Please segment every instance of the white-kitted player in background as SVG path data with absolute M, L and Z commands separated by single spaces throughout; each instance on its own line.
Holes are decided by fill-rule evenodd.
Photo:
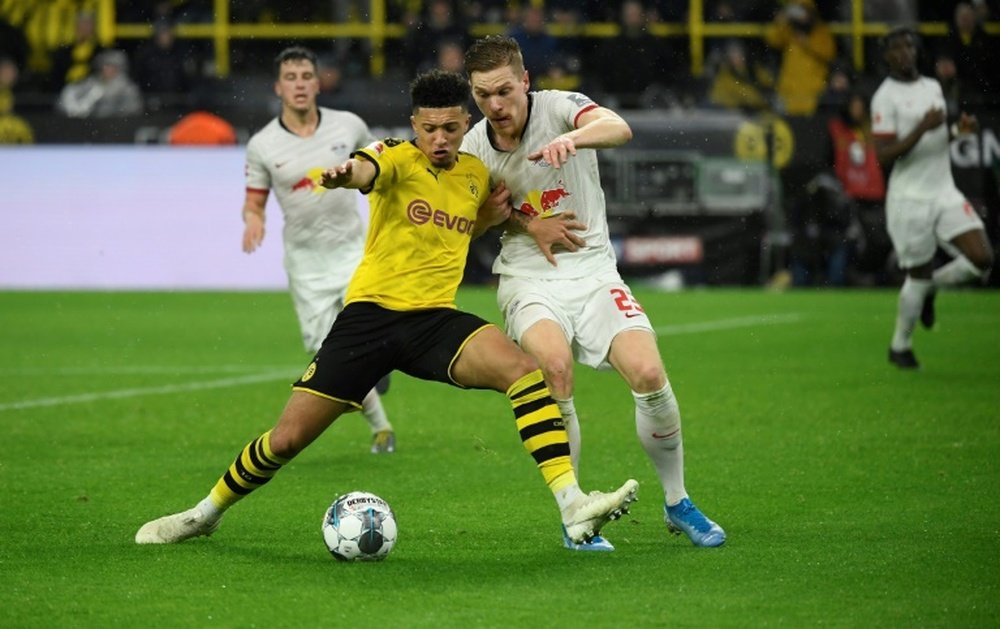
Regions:
M 248 140 L 246 155 L 246 194 L 243 210 L 244 229 L 242 247 L 245 252 L 252 253 L 261 245 L 265 235 L 265 208 L 270 189 L 274 191 L 283 214 L 284 267 L 306 350 L 311 353 L 318 351 L 338 314 L 343 309 L 346 288 L 362 256 L 366 231 L 357 207 L 357 191 L 344 189 L 330 190 L 320 185 L 322 174 L 329 167 L 347 160 L 351 152 L 374 141 L 366 123 L 354 113 L 318 107 L 317 98 L 320 90 L 315 53 L 297 45 L 281 51 L 273 62 L 276 75 L 274 89 L 281 102 L 281 113 Z M 373 433 L 372 452 L 394 452 L 395 435 L 381 402 L 378 391 L 374 389 L 364 400 L 362 412 Z
M 888 356 L 890 362 L 904 369 L 916 369 L 919 364 L 912 350 L 912 336 L 918 318 L 927 329 L 935 324 L 934 300 L 938 288 L 969 283 L 984 278 L 993 263 L 993 254 L 981 220 L 975 209 L 956 186 L 952 176 L 949 148 L 949 127 L 946 123 L 946 104 L 939 81 L 919 74 L 917 67 L 917 41 L 912 29 L 901 27 L 890 31 L 883 39 L 883 52 L 890 72 L 873 96 L 871 108 L 873 133 L 878 158 L 884 167 L 892 167 L 886 201 L 887 228 L 901 268 L 907 274 L 899 295 L 897 318 Z M 978 129 L 976 118 L 963 112 L 953 127 L 954 133 L 971 133 Z M 946 264 L 934 270 L 934 258 L 939 246 L 954 258 Z

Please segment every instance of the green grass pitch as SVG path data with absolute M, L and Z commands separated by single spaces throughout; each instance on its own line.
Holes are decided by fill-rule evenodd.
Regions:
M 345 416 L 265 487 L 228 513 L 216 535 L 169 547 L 136 547 L 132 535 L 145 520 L 188 507 L 202 498 L 244 444 L 272 425 L 305 364 L 289 297 L 282 293 L 0 293 L 0 627 L 309 627 L 339 624 L 418 627 L 745 626 L 996 627 L 1000 606 L 1000 292 L 947 292 L 938 297 L 939 329 L 915 334 L 921 372 L 899 372 L 885 360 L 895 312 L 895 291 L 820 291 L 696 290 L 664 295 L 639 288 L 636 292 L 660 332 L 659 341 L 684 417 L 687 488 L 700 508 L 726 528 L 730 539 L 722 549 L 700 549 L 667 534 L 662 521 L 662 492 L 635 436 L 629 391 L 616 375 L 577 368 L 577 399 L 584 435 L 581 480 L 586 489 L 609 489 L 631 476 L 640 480 L 640 499 L 629 516 L 604 529 L 618 551 L 594 556 L 563 550 L 555 505 L 517 437 L 506 400 L 498 393 L 460 390 L 395 375 L 385 405 L 398 433 L 398 452 L 388 457 L 367 454 L 369 431 L 359 415 Z M 342 565 L 327 554 L 320 533 L 320 518 L 334 496 L 354 488 L 376 492 L 393 505 L 400 529 L 398 544 L 386 562 Z M 498 319 L 490 288 L 462 288 L 459 306 Z

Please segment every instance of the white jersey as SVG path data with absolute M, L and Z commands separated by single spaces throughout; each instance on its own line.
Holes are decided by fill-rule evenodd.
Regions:
M 575 129 L 579 116 L 597 106 L 591 99 L 580 93 L 555 90 L 529 92 L 529 108 L 526 126 L 519 146 L 513 151 L 501 151 L 492 144 L 487 120 L 480 120 L 466 136 L 462 148 L 480 158 L 489 168 L 492 186 L 502 181 L 510 191 L 514 210 L 534 216 L 548 216 L 571 210 L 587 229 L 576 232 L 587 244 L 576 252 L 561 251 L 556 254 L 558 266 L 550 265 L 530 235 L 508 232 L 503 235 L 501 252 L 493 264 L 493 272 L 503 275 L 554 279 L 561 278 L 570 279 L 593 275 L 618 268 L 609 236 L 604 195 L 600 182 L 596 150 L 582 149 L 558 170 L 544 160 L 528 161 L 527 155 L 542 147 L 557 136 Z
M 895 161 L 888 184 L 888 198 L 932 199 L 955 187 L 951 169 L 947 126 L 943 124 L 924 134 L 909 152 Z M 908 135 L 919 123 L 927 111 L 935 107 L 946 110 L 946 105 L 940 85 L 935 79 L 923 76 L 914 81 L 904 82 L 889 77 L 884 80 L 873 96 L 871 107 L 873 135 L 893 135 L 901 139 Z
M 343 248 L 357 250 L 357 258 L 347 272 L 351 274 L 361 256 L 365 235 L 364 224 L 357 210 L 358 196 L 354 189 L 326 189 L 319 184 L 323 171 L 347 160 L 351 152 L 370 143 L 373 139 L 365 122 L 358 116 L 349 112 L 319 108 L 320 119 L 315 132 L 311 137 L 301 137 L 286 129 L 278 116 L 250 138 L 246 152 L 246 190 L 265 192 L 273 190 L 283 214 L 284 222 L 285 267 L 290 276 L 303 272 L 331 273 L 340 269 L 327 267 L 324 254 L 340 250 L 340 255 L 330 260 L 343 259 Z M 316 268 L 317 262 L 327 268 Z

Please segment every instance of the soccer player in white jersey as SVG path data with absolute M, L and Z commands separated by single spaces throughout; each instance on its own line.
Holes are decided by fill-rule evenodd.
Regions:
M 374 140 L 365 122 L 353 113 L 318 107 L 319 80 L 315 53 L 303 47 L 290 47 L 279 53 L 274 62 L 276 77 L 274 89 L 281 102 L 281 113 L 248 141 L 246 156 L 246 194 L 243 209 L 244 228 L 242 247 L 245 252 L 252 253 L 261 245 L 265 234 L 265 208 L 269 192 L 273 189 L 283 213 L 284 264 L 306 351 L 312 353 L 318 351 L 336 316 L 343 309 L 346 288 L 362 256 L 365 238 L 365 227 L 357 208 L 357 193 L 352 190 L 329 190 L 320 185 L 322 174 L 330 165 L 345 161 L 351 152 Z M 395 450 L 395 435 L 377 392 L 373 390 L 364 400 L 362 412 L 373 433 L 372 453 L 391 452 Z
M 512 205 L 511 217 L 493 271 L 499 275 L 498 301 L 509 335 L 538 360 L 567 425 L 574 468 L 578 470 L 581 445 L 579 422 L 573 400 L 573 359 L 596 369 L 615 368 L 633 391 L 637 434 L 660 479 L 665 495 L 665 520 L 672 533 L 684 532 L 697 546 L 719 546 L 726 540 L 723 529 L 703 515 L 689 499 L 684 483 L 681 423 L 678 406 L 665 371 L 650 321 L 619 274 L 609 232 L 595 149 L 619 146 L 632 139 L 629 125 L 615 112 L 598 106 L 583 94 L 556 90 L 529 92 L 529 79 L 518 44 L 510 37 L 492 36 L 476 41 L 466 53 L 465 62 L 475 100 L 484 117 L 467 135 L 462 148 L 483 160 L 491 172 L 492 203 Z M 580 545 L 564 537 L 565 547 L 575 550 L 614 550 L 604 537 Z
M 889 350 L 889 361 L 902 369 L 917 369 L 919 364 L 912 350 L 912 335 L 918 318 L 927 329 L 935 323 L 934 299 L 938 288 L 971 282 L 983 278 L 992 266 L 993 255 L 982 221 L 976 211 L 955 185 L 951 172 L 946 105 L 940 85 L 935 79 L 919 75 L 915 34 L 907 28 L 895 28 L 883 38 L 883 50 L 890 73 L 874 94 L 871 107 L 873 132 L 878 158 L 884 167 L 892 166 L 886 202 L 887 226 L 900 266 L 907 274 L 899 295 L 897 318 Z M 953 128 L 956 133 L 970 133 L 977 129 L 977 119 L 963 112 Z M 935 270 L 934 256 L 939 246 L 954 258 Z

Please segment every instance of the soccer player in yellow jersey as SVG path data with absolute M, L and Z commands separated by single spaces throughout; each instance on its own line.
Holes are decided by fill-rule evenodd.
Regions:
M 490 193 L 486 166 L 474 156 L 458 152 L 471 118 L 466 107 L 471 95 L 467 81 L 458 74 L 434 71 L 418 76 L 411 86 L 413 141 L 385 140 L 354 152 L 349 160 L 323 173 L 322 186 L 356 188 L 370 195 L 371 218 L 364 256 L 348 288 L 346 304 L 310 365 L 299 379 L 276 425 L 246 446 L 204 499 L 191 509 L 151 521 L 140 528 L 134 540 L 140 544 L 176 543 L 192 537 L 213 534 L 227 508 L 272 478 L 280 468 L 311 443 L 343 413 L 360 409 L 362 400 L 380 378 L 396 369 L 416 377 L 466 388 L 495 389 L 509 397 L 520 436 L 557 501 L 566 535 L 579 543 L 592 539 L 606 522 L 621 515 L 635 498 L 637 483 L 631 479 L 614 492 L 585 494 L 579 487 L 571 462 L 566 429 L 537 364 L 491 323 L 456 308 L 454 301 L 472 237 L 509 218 L 495 203 L 486 203 Z

